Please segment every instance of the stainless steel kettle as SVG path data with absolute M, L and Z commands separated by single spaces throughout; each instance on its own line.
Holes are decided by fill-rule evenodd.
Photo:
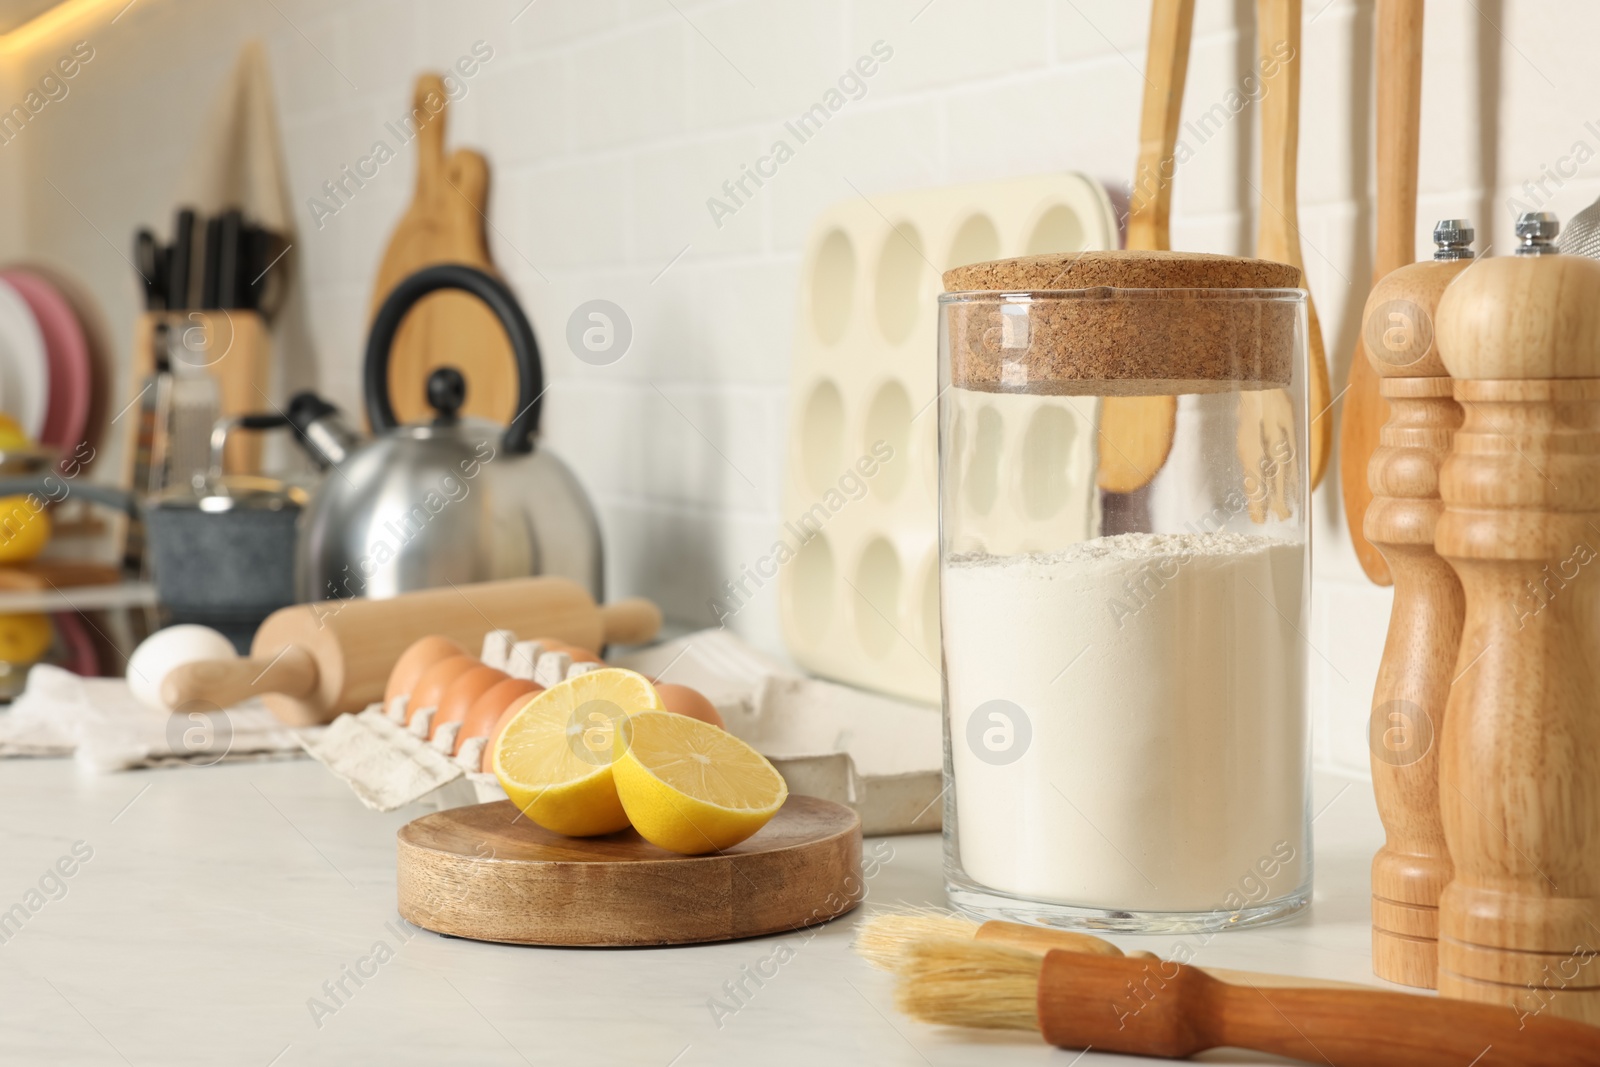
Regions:
M 331 405 L 306 392 L 292 399 L 288 415 L 308 453 L 329 470 L 307 509 L 298 539 L 296 582 L 302 600 L 354 597 L 382 598 L 417 589 L 527 575 L 559 575 L 578 581 L 599 601 L 603 599 L 603 555 L 597 520 L 588 498 L 566 464 L 535 442 L 544 390 L 542 368 L 533 329 L 510 290 L 495 277 L 461 264 L 428 267 L 402 280 L 384 301 L 373 321 L 363 369 L 366 412 L 376 437 L 363 443 Z M 520 377 L 516 413 L 508 428 L 459 414 L 469 385 L 454 367 L 438 367 L 427 380 L 427 399 L 435 415 L 427 422 L 399 426 L 388 391 L 389 350 L 403 317 L 422 297 L 441 289 L 456 289 L 478 296 L 497 316 L 509 337 Z

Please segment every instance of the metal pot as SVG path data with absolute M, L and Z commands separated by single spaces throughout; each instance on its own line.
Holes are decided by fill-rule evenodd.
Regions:
M 544 387 L 538 348 L 531 326 L 510 290 L 495 277 L 469 267 L 451 264 L 426 268 L 401 281 L 377 311 L 367 346 L 364 368 L 365 406 L 376 437 L 364 444 L 333 407 L 310 393 L 292 399 L 289 416 L 312 457 L 332 469 L 314 494 L 300 538 L 297 581 L 302 600 L 360 596 L 380 598 L 418 589 L 535 574 L 561 575 L 579 582 L 599 601 L 603 598 L 603 561 L 598 523 L 588 498 L 566 465 L 535 441 Z M 520 376 L 516 414 L 508 427 L 460 415 L 468 384 L 454 367 L 437 368 L 427 380 L 427 399 L 435 414 L 428 422 L 399 426 L 388 392 L 389 350 L 403 317 L 420 299 L 440 289 L 458 289 L 478 297 L 497 315 L 509 338 Z

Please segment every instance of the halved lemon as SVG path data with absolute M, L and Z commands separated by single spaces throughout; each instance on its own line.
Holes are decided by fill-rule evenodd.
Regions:
M 646 677 L 624 669 L 606 668 L 575 676 L 533 696 L 502 732 L 493 752 L 493 770 L 512 802 L 539 826 L 568 836 L 591 836 L 619 831 L 629 824 L 613 780 L 613 757 L 618 723 L 633 712 L 660 709 L 663 705 Z
M 664 711 L 645 711 L 629 715 L 617 737 L 618 752 L 611 770 L 623 811 L 641 836 L 659 847 L 687 855 L 727 849 L 756 833 L 773 817 L 789 796 L 785 781 L 767 759 L 732 734 L 702 721 Z

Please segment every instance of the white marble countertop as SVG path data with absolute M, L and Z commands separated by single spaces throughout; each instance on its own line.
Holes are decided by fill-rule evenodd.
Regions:
M 0 762 L 0 912 L 38 905 L 25 922 L 0 929 L 0 1064 L 123 1065 L 475 1064 L 496 1065 L 873 1065 L 1125 1064 L 1129 1058 L 1058 1052 L 1025 1035 L 993 1035 L 923 1026 L 895 1013 L 889 979 L 856 959 L 848 948 L 857 913 L 810 932 L 717 945 L 644 950 L 565 950 L 504 946 L 449 939 L 401 925 L 395 909 L 395 831 L 418 810 L 381 815 L 365 810 L 342 784 L 311 760 L 82 776 L 67 759 Z M 1369 785 L 1322 776 L 1316 784 L 1316 894 L 1310 913 L 1282 926 L 1215 936 L 1194 954 L 1197 963 L 1369 982 L 1368 866 L 1382 837 Z M 883 863 L 868 884 L 868 907 L 942 902 L 940 840 L 936 834 L 868 840 Z M 726 983 L 773 954 L 786 941 L 793 955 L 736 1013 L 718 1020 L 709 1005 Z M 317 1018 L 307 1003 L 381 941 L 394 953 L 332 1013 Z M 1168 956 L 1179 937 L 1116 938 Z M 1270 1059 L 1212 1053 L 1205 1062 L 1261 1064 Z

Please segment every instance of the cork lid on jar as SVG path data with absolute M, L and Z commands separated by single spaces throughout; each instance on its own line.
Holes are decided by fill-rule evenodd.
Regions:
M 1282 387 L 1290 384 L 1297 348 L 1296 330 L 1304 297 L 1297 267 L 1264 260 L 1200 253 L 1137 251 L 1099 251 L 1036 256 L 973 264 L 946 271 L 941 306 L 946 319 L 953 385 L 977 390 L 1100 395 L 1166 395 Z

